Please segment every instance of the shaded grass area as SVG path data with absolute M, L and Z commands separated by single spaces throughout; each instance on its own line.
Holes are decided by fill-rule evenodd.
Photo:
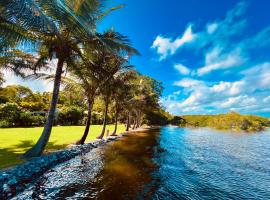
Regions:
M 34 145 L 38 139 L 44 127 L 36 127 L 34 128 L 0 128 L 0 169 L 16 165 L 23 162 L 25 162 L 18 157 Z M 68 145 L 75 142 L 75 141 L 79 140 L 82 135 L 84 130 L 84 126 L 60 126 L 56 127 L 53 127 L 50 139 L 46 149 L 47 152 L 59 150 L 64 148 Z M 100 134 L 102 127 L 101 125 L 92 125 L 88 136 L 86 142 L 93 141 Z M 124 132 L 125 128 L 124 125 L 119 125 L 118 129 L 118 133 Z M 114 127 L 113 125 L 108 125 L 106 128 L 110 130 L 110 134 L 113 131 Z

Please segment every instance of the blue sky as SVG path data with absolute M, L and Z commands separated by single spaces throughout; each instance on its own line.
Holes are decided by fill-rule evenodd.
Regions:
M 210 114 L 223 113 L 233 110 L 238 112 L 270 116 L 270 12 L 270 0 L 250 0 L 246 1 L 226 0 L 128 0 L 115 0 L 109 6 L 125 4 L 123 9 L 113 12 L 103 21 L 99 25 L 99 31 L 111 27 L 130 38 L 133 44 L 140 52 L 142 56 L 133 58 L 131 62 L 136 66 L 139 71 L 156 79 L 162 81 L 165 88 L 161 102 L 168 111 L 174 114 Z M 37 90 L 51 89 L 44 83 L 30 82 L 25 84 Z M 8 83 L 21 82 L 18 78 L 9 78 Z

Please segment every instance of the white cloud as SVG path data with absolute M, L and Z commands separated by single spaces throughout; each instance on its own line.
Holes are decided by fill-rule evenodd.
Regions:
M 236 109 L 240 107 L 252 106 L 253 105 L 256 103 L 256 99 L 254 97 L 250 97 L 246 95 L 241 96 L 231 97 L 230 97 L 220 104 L 221 107 L 224 108 L 230 108 L 234 107 Z
M 237 67 L 244 63 L 247 58 L 241 55 L 241 49 L 239 48 L 233 50 L 233 51 L 226 53 L 222 53 L 222 50 L 219 48 L 217 47 L 215 48 L 206 54 L 205 59 L 205 63 L 206 65 L 202 67 L 197 70 L 197 74 L 200 76 L 207 74 L 213 71 L 218 70 L 225 69 L 233 67 Z
M 198 80 L 187 78 L 185 78 L 179 81 L 174 82 L 174 85 L 176 86 L 185 87 L 183 88 L 197 86 L 202 84 L 204 83 Z
M 172 84 L 180 87 L 181 94 L 174 98 L 168 98 L 164 97 L 161 102 L 172 114 L 191 114 L 214 113 L 223 113 L 232 110 L 239 112 L 253 114 L 264 112 L 270 112 L 270 61 L 264 60 L 258 61 L 257 55 L 252 54 L 252 50 L 257 50 L 263 47 L 269 47 L 270 43 L 270 25 L 252 36 L 245 37 L 244 32 L 247 22 L 244 16 L 247 4 L 245 2 L 241 2 L 233 9 L 227 13 L 226 17 L 222 20 L 215 20 L 206 24 L 201 32 L 193 33 L 195 36 L 192 41 L 187 47 L 192 50 L 200 50 L 193 53 L 202 53 L 204 60 L 198 62 L 200 67 L 192 71 L 185 71 L 181 64 L 178 67 L 174 66 L 180 73 L 186 77 Z M 213 79 L 208 79 L 214 76 L 203 76 L 219 70 L 221 75 L 217 74 Z M 228 78 L 228 75 L 224 76 L 225 72 L 229 74 L 234 74 L 233 78 Z M 233 79 L 235 81 L 225 81 Z
M 207 27 L 207 33 L 210 34 L 214 33 L 218 27 L 218 23 L 210 23 L 212 24 L 208 24 Z
M 263 101 L 263 102 L 268 103 L 270 103 L 270 96 L 268 96 L 264 98 Z
M 191 42 L 194 38 L 195 36 L 192 31 L 192 27 L 190 24 L 186 29 L 182 36 L 178 38 L 173 41 L 172 38 L 169 38 L 158 35 L 153 43 L 152 47 L 150 48 L 157 50 L 157 52 L 160 56 L 160 60 L 161 60 L 165 59 L 168 55 L 172 55 L 181 47 L 186 43 Z
M 170 112 L 174 114 L 188 114 L 215 113 L 222 113 L 230 111 L 228 110 L 233 110 L 244 113 L 249 113 L 270 112 L 269 102 L 270 104 L 270 63 L 262 63 L 241 72 L 243 78 L 234 82 L 220 81 L 216 83 L 208 82 L 200 80 L 185 78 L 174 83 L 174 85 L 181 87 L 182 95 L 186 95 L 175 98 L 163 98 L 161 102 L 168 110 Z
M 182 64 L 178 64 L 174 65 L 174 67 L 180 74 L 185 75 L 189 75 L 190 73 L 190 71 L 187 67 Z

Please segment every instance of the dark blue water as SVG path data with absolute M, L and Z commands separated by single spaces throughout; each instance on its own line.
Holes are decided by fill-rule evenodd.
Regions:
M 166 127 L 161 129 L 159 141 L 159 145 L 165 151 L 155 156 L 154 160 L 158 163 L 159 169 L 153 173 L 155 179 L 159 181 L 159 187 L 152 198 L 157 199 L 270 199 L 270 132 L 258 133 L 253 134 L 241 133 L 220 132 L 209 129 L 185 129 L 174 127 Z
M 208 129 L 189 129 L 169 126 L 162 128 L 158 131 L 132 134 L 117 141 L 61 164 L 57 166 L 42 176 L 24 192 L 18 195 L 15 199 L 130 199 L 166 199 L 170 200 L 181 199 L 270 199 L 270 131 L 250 134 L 246 133 L 239 133 L 221 132 Z

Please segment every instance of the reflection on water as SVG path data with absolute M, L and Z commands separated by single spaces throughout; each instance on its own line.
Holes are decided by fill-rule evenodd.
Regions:
M 39 198 L 44 199 L 171 199 L 270 199 L 270 131 L 254 134 L 244 134 L 214 131 L 209 129 L 186 129 L 169 126 L 155 132 L 132 134 L 117 141 L 61 164 L 39 178 L 37 183 L 18 196 L 17 199 Z

